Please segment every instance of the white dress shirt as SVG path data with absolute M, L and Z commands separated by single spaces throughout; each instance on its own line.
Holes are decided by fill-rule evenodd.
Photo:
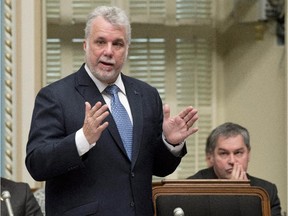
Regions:
M 93 147 L 97 144 L 95 143 L 94 143 L 90 145 L 84 135 L 83 128 L 81 128 L 76 132 L 75 139 L 77 149 L 80 156 L 81 156 L 87 152 Z M 114 84 L 117 85 L 120 90 L 118 93 L 119 98 L 121 102 L 125 108 L 128 113 L 133 126 L 133 120 L 130 107 L 128 102 L 124 85 L 120 74 Z M 102 95 L 105 101 L 109 108 L 110 110 L 110 106 L 111 96 L 104 91 L 107 86 L 108 85 L 101 82 L 97 79 L 93 75 L 85 63 L 85 69 L 90 77 L 92 79 Z M 166 142 L 165 139 L 164 135 L 162 135 L 163 140 L 165 144 L 172 154 L 176 156 L 179 156 L 183 147 L 185 142 L 183 142 L 176 146 L 174 146 Z M 92 107 L 95 104 L 91 104 Z

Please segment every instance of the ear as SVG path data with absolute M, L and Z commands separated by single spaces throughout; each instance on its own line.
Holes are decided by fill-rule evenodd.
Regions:
M 213 158 L 211 153 L 207 153 L 206 156 L 206 160 L 208 168 L 209 167 L 213 166 L 214 162 L 215 161 L 211 158 Z
M 127 47 L 125 55 L 125 59 L 129 58 L 128 57 L 129 49 L 129 45 L 127 45 Z
M 87 46 L 86 41 L 87 40 L 84 40 L 83 45 L 83 50 L 86 51 Z
M 215 160 L 214 157 L 214 153 L 215 152 L 209 154 L 209 155 L 211 163 L 214 164 Z
M 248 161 L 249 163 L 250 161 L 250 154 L 251 150 L 248 151 L 248 157 L 247 155 Z

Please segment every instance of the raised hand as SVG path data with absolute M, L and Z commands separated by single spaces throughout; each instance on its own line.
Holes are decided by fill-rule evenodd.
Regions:
M 198 127 L 193 127 L 194 123 L 198 120 L 198 110 L 190 106 L 185 109 L 179 113 L 179 114 L 174 117 L 170 117 L 170 108 L 166 103 L 163 107 L 164 118 L 163 121 L 163 133 L 167 141 L 171 144 L 178 144 L 182 142 L 189 136 L 193 134 L 198 131 Z
M 85 102 L 85 117 L 83 127 L 83 132 L 89 144 L 92 144 L 96 142 L 100 137 L 102 133 L 108 126 L 108 122 L 103 122 L 105 118 L 109 115 L 108 108 L 107 104 L 102 105 L 102 102 L 97 102 L 91 109 L 91 106 L 89 102 Z

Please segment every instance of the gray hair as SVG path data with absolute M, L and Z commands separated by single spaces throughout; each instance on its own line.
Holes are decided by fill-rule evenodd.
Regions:
M 124 10 L 121 9 L 117 7 L 101 6 L 97 7 L 88 15 L 85 30 L 85 36 L 86 40 L 89 37 L 93 20 L 99 16 L 103 17 L 104 19 L 113 25 L 117 26 L 124 27 L 126 31 L 126 35 L 127 43 L 130 44 L 131 40 L 131 26 L 128 18 Z
M 211 154 L 215 150 L 218 138 L 221 136 L 227 138 L 235 136 L 240 135 L 242 136 L 245 144 L 249 151 L 250 151 L 251 148 L 250 143 L 250 137 L 249 133 L 247 129 L 237 124 L 229 122 L 227 122 L 217 127 L 213 130 L 212 131 L 208 137 L 206 142 L 206 146 L 205 150 L 206 154 Z

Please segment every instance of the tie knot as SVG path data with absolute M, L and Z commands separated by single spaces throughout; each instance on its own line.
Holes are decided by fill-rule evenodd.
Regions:
M 106 87 L 105 92 L 106 92 L 110 95 L 114 95 L 118 93 L 119 89 L 115 84 L 111 85 L 110 85 Z

